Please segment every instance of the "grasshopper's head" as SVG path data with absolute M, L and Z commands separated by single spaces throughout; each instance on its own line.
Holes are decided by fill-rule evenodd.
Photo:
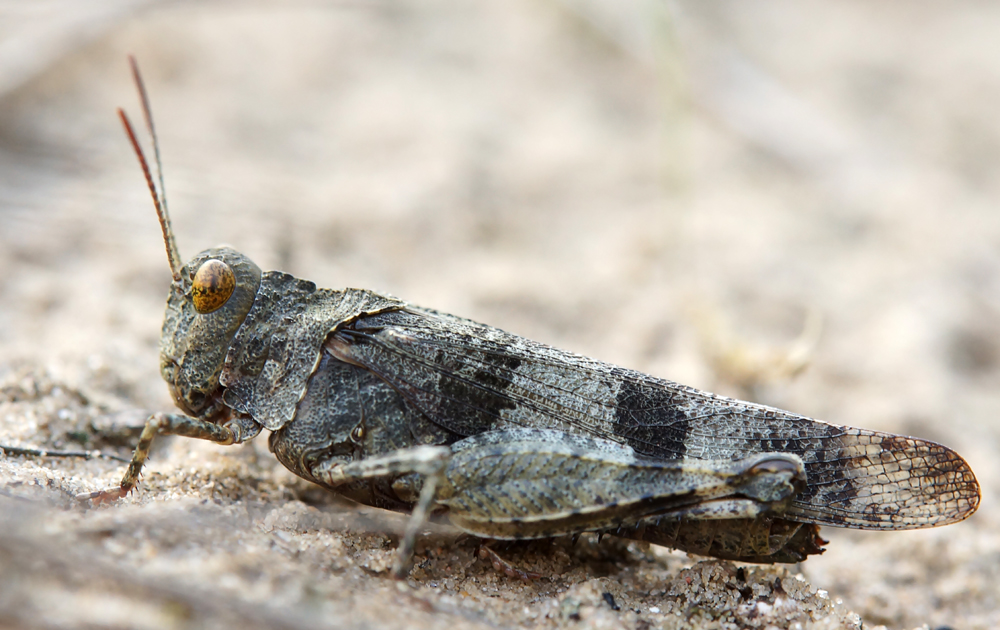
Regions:
M 247 257 L 228 247 L 218 247 L 201 252 L 181 268 L 172 283 L 163 323 L 160 346 L 160 370 L 177 405 L 189 415 L 211 420 L 224 411 L 219 380 L 228 347 L 253 304 L 261 279 L 261 269 Z
M 138 89 L 148 130 L 152 138 L 159 182 L 159 191 L 153 180 L 149 166 L 130 121 L 121 108 L 118 112 L 144 173 L 160 223 L 173 279 L 162 330 L 160 349 L 160 369 L 176 403 L 186 414 L 205 420 L 214 420 L 227 417 L 219 380 L 229 345 L 251 308 L 260 284 L 261 270 L 245 256 L 228 247 L 219 247 L 204 251 L 182 266 L 167 211 L 159 149 L 146 91 L 134 59 L 130 57 L 133 76 Z

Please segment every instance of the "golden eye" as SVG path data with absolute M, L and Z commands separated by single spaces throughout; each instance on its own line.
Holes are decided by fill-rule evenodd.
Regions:
M 210 313 L 222 307 L 228 300 L 235 290 L 235 276 L 231 268 L 224 262 L 214 259 L 210 259 L 203 263 L 198 269 L 194 276 L 191 291 L 192 300 L 197 311 L 202 314 Z

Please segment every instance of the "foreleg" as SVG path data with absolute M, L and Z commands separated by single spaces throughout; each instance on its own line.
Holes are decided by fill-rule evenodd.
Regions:
M 113 501 L 124 497 L 132 491 L 138 483 L 142 467 L 147 459 L 152 442 L 156 435 L 176 435 L 212 441 L 222 445 L 234 444 L 237 440 L 237 432 L 227 426 L 222 426 L 183 415 L 156 413 L 147 420 L 127 470 L 118 487 L 77 495 L 78 500 L 92 500 L 100 503 Z

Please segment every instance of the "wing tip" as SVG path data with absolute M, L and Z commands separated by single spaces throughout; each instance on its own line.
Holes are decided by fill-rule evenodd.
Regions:
M 845 475 L 841 483 L 835 483 L 795 504 L 788 513 L 791 517 L 830 526 L 869 530 L 907 530 L 937 527 L 962 522 L 977 511 L 981 501 L 981 487 L 969 463 L 954 450 L 937 443 L 921 439 L 866 431 L 867 436 L 879 450 L 852 453 L 844 458 L 853 474 Z

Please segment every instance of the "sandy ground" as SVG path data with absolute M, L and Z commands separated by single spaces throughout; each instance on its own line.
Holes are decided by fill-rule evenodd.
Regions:
M 724 394 L 746 397 L 842 424 L 918 435 L 947 443 L 968 458 L 983 486 L 982 508 L 965 523 L 929 531 L 874 534 L 826 529 L 827 554 L 788 568 L 738 566 L 610 539 L 544 542 L 498 549 L 513 564 L 548 576 L 528 584 L 506 577 L 476 557 L 476 543 L 442 527 L 420 538 L 416 566 L 406 587 L 387 578 L 401 517 L 347 506 L 281 469 L 262 440 L 230 449 L 184 439 L 160 441 L 140 492 L 114 506 L 89 509 L 71 497 L 117 482 L 124 468 L 119 461 L 0 456 L 0 628 L 580 627 L 623 628 L 992 628 L 1000 626 L 1000 536 L 996 504 L 1000 488 L 1000 118 L 1000 8 L 980 2 L 643 2 L 584 1 L 201 3 L 52 2 L 0 4 L 0 444 L 90 450 L 127 457 L 146 414 L 172 406 L 157 369 L 157 343 L 169 275 L 147 191 L 113 112 L 117 105 L 139 114 L 125 59 L 134 52 L 144 69 L 160 134 L 171 210 L 183 256 L 226 241 L 268 268 L 280 268 L 330 287 L 361 286 L 473 318 L 540 341 Z

